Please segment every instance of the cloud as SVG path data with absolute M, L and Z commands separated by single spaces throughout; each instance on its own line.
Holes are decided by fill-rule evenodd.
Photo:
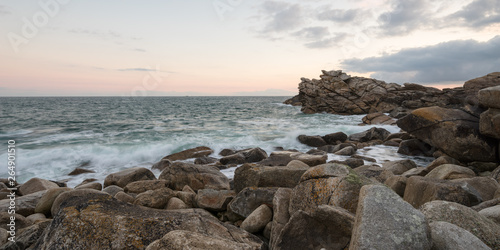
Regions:
M 451 23 L 457 23 L 457 21 L 462 25 L 474 28 L 483 28 L 492 24 L 496 23 L 500 23 L 500 2 L 497 0 L 475 0 L 469 4 L 465 6 L 459 11 L 447 17 L 448 21 Z
M 308 28 L 304 28 L 296 32 L 292 33 L 292 35 L 298 37 L 308 39 L 321 39 L 326 36 L 330 35 L 329 29 L 326 27 L 306 27 Z
M 360 13 L 360 9 L 350 9 L 346 10 L 340 9 L 332 9 L 328 8 L 328 9 L 320 11 L 318 15 L 317 14 L 317 19 L 321 21 L 332 21 L 338 23 L 347 23 L 355 21 L 358 17 Z
M 343 68 L 348 71 L 361 72 L 361 73 L 374 72 L 371 76 L 380 79 L 402 83 L 409 82 L 434 83 L 448 81 L 463 81 L 489 73 L 496 71 L 500 71 L 500 36 L 497 36 L 485 42 L 480 42 L 473 40 L 456 40 L 425 47 L 404 49 L 396 53 L 377 57 L 371 57 L 363 59 L 349 59 L 342 62 Z
M 290 4 L 285 2 L 273 1 L 266 1 L 262 4 L 262 8 L 265 12 L 268 17 L 267 23 L 263 31 L 266 32 L 276 32 L 287 31 L 292 30 L 300 26 L 302 22 L 302 7 L 298 4 Z
M 433 16 L 428 0 L 397 0 L 393 2 L 393 10 L 383 13 L 378 17 L 379 27 L 384 35 L 393 36 L 408 34 L 426 25 Z
M 4 5 L 0 5 L 0 16 L 4 16 L 12 14 L 12 13 L 8 8 L 8 7 Z

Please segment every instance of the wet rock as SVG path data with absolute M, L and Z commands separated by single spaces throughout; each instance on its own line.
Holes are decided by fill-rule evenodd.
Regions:
M 436 221 L 429 224 L 431 231 L 432 242 L 433 244 L 432 250 L 460 250 L 458 249 L 466 250 L 468 249 L 487 250 L 491 249 L 478 238 L 472 234 L 468 231 L 462 228 L 450 223 L 442 221 Z
M 350 249 L 430 249 L 432 243 L 430 239 L 430 232 L 424 216 L 421 212 L 415 209 L 391 190 L 386 187 L 378 185 L 367 185 L 361 189 L 359 201 L 350 245 Z
M 311 212 L 306 212 L 299 210 L 291 217 L 289 221 L 279 234 L 273 249 L 346 249 L 349 244 L 354 222 L 354 216 L 349 212 L 341 208 L 330 206 L 322 205 Z
M 21 195 L 26 195 L 41 191 L 59 187 L 58 185 L 51 181 L 38 178 L 32 178 L 23 184 L 18 188 Z
M 266 152 L 263 149 L 259 148 L 253 148 L 247 150 L 241 151 L 245 158 L 245 162 L 250 163 L 258 162 L 268 158 L 268 156 Z
M 168 186 L 174 190 L 181 190 L 186 185 L 187 185 L 196 191 L 200 189 L 207 189 L 226 190 L 230 189 L 229 184 L 229 179 L 215 167 L 206 166 L 202 166 L 180 162 L 176 162 L 171 166 L 166 169 L 160 174 L 159 179 L 166 180 L 168 184 Z
M 246 187 L 286 187 L 291 188 L 296 186 L 299 182 L 302 175 L 309 167 L 308 165 L 299 161 L 303 165 L 299 165 L 299 163 L 292 163 L 299 166 L 294 167 L 288 167 L 290 166 L 283 167 L 279 166 L 273 167 L 250 164 L 246 164 L 236 169 L 234 177 L 234 188 L 236 192 L 239 192 Z
M 299 135 L 297 138 L 298 141 L 303 144 L 313 147 L 320 147 L 326 145 L 326 143 L 324 139 L 320 136 L 315 136 Z
M 408 178 L 404 195 L 404 200 L 417 208 L 428 202 L 436 200 L 441 200 L 454 202 L 469 206 L 477 205 L 482 201 L 480 195 L 476 190 L 472 190 L 470 186 L 445 180 L 432 179 L 418 176 L 414 176 L 409 178 Z
M 67 175 L 72 176 L 88 173 L 95 173 L 95 171 L 87 169 L 81 168 L 75 168 L 75 169 Z
M 218 153 L 220 154 L 218 155 L 223 156 L 228 156 L 236 153 L 236 151 L 232 149 L 224 149 Z
M 267 204 L 272 205 L 274 195 L 279 188 L 246 188 L 239 192 L 236 196 L 228 205 L 228 210 L 236 214 L 245 218 L 249 216 L 256 208 L 263 204 Z
M 390 132 L 382 128 L 377 128 L 375 127 L 360 133 L 353 134 L 349 136 L 349 140 L 354 141 L 362 142 L 366 142 L 374 140 L 380 140 L 384 141 L 390 134 Z
M 104 181 L 104 186 L 105 188 L 112 185 L 115 185 L 123 188 L 129 183 L 142 180 L 155 180 L 156 178 L 154 174 L 148 169 L 140 167 L 134 167 L 136 168 L 131 168 L 114 173 L 107 176 Z
M 245 230 L 248 232 L 252 233 L 256 233 L 262 231 L 268 223 L 272 220 L 272 216 L 273 216 L 271 208 L 270 207 L 264 204 L 254 210 L 242 223 L 240 227 L 240 228 Z
M 433 201 L 423 205 L 420 209 L 426 217 L 428 222 L 431 223 L 437 221 L 444 221 L 455 225 L 468 231 L 480 239 L 484 243 L 493 249 L 500 249 L 500 238 L 497 236 L 500 235 L 500 225 L 495 224 L 495 223 L 472 209 L 457 203 L 444 201 Z
M 47 191 L 40 199 L 36 205 L 34 212 L 37 213 L 41 213 L 46 215 L 47 216 L 51 216 L 51 209 L 54 202 L 57 197 L 62 193 L 73 190 L 70 188 L 55 188 Z
M 145 180 L 143 181 L 138 181 L 127 184 L 124 188 L 124 192 L 130 193 L 134 193 L 138 194 L 150 190 L 154 190 L 162 188 L 165 188 L 167 185 L 167 181 L 163 180 Z
M 185 150 L 184 150 L 180 152 L 169 155 L 163 158 L 163 159 L 167 159 L 173 162 L 174 161 L 187 160 L 187 159 L 200 157 L 207 156 L 213 153 L 213 150 L 208 147 L 202 146 L 194 148 Z
M 437 167 L 431 171 L 425 176 L 428 178 L 432 178 L 445 180 L 449 180 L 465 178 L 471 178 L 476 176 L 474 172 L 471 169 L 457 165 L 449 164 L 445 164 L 438 167 Z
M 152 169 L 156 169 L 162 171 L 166 168 L 172 165 L 172 161 L 171 161 L 167 159 L 163 159 L 153 165 L 152 168 Z
M 174 193 L 171 189 L 167 188 L 160 188 L 162 189 L 150 190 L 142 193 L 136 196 L 135 200 L 133 204 L 152 208 L 156 208 L 161 209 L 165 208 L 169 200 L 173 197 L 174 197 Z
M 223 157 L 220 159 L 219 160 L 220 163 L 224 165 L 233 164 L 242 164 L 246 163 L 245 156 L 241 153 L 237 153 L 235 154 Z
M 229 190 L 219 190 L 207 189 L 203 189 L 198 191 L 198 195 L 196 197 L 196 204 L 201 208 L 214 212 L 218 212 L 225 211 L 229 203 L 236 195 L 235 191 Z
M 341 132 L 338 132 L 334 133 L 328 134 L 322 137 L 325 142 L 330 145 L 334 145 L 345 142 L 346 141 L 348 137 L 345 133 Z
M 337 155 L 350 156 L 355 154 L 356 153 L 356 149 L 354 147 L 350 146 L 346 147 L 334 153 Z

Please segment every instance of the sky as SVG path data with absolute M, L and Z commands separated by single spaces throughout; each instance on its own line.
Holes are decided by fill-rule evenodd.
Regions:
M 442 88 L 461 86 L 465 81 L 500 70 L 500 0 L 367 0 L 333 1 L 319 0 L 285 1 L 249 0 L 131 1 L 62 0 L 16 1 L 0 0 L 0 96 L 137 96 L 194 95 L 295 95 L 301 77 L 318 78 L 322 70 L 342 70 L 353 76 L 363 76 L 400 84 L 411 82 Z

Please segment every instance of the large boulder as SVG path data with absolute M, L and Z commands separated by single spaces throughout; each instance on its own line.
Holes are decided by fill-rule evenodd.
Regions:
M 407 179 L 404 195 L 404 200 L 417 208 L 428 202 L 435 200 L 442 200 L 456 202 L 468 206 L 478 205 L 482 200 L 479 193 L 471 187 L 462 183 L 457 183 L 445 180 L 432 179 L 419 176 L 413 176 Z
M 428 173 L 425 177 L 430 178 L 445 180 L 451 180 L 465 178 L 471 178 L 476 176 L 473 170 L 472 170 L 468 168 L 457 165 L 451 164 L 446 164 L 439 166 L 434 169 Z
M 279 234 L 272 249 L 281 249 L 285 250 L 292 249 L 346 249 L 348 248 L 354 223 L 354 216 L 349 212 L 341 208 L 326 205 L 322 205 L 310 212 L 298 211 L 291 217 L 289 221 Z
M 313 147 L 320 147 L 326 145 L 326 143 L 324 139 L 320 136 L 315 136 L 299 135 L 297 138 L 298 141 L 303 144 Z
M 417 168 L 417 167 L 416 163 L 411 160 L 401 160 L 399 161 L 392 161 L 382 164 L 383 168 L 387 170 L 392 172 L 395 175 L 401 175 L 411 169 Z
M 208 147 L 202 146 L 194 148 L 190 149 L 189 149 L 169 155 L 164 157 L 163 159 L 166 159 L 172 161 L 186 160 L 186 159 L 202 157 L 203 156 L 207 156 L 213 153 L 213 150 Z
M 225 211 L 229 203 L 236 195 L 235 191 L 229 190 L 219 190 L 207 189 L 203 189 L 198 191 L 196 198 L 196 203 L 198 207 L 214 212 L 218 212 Z
M 229 210 L 238 215 L 246 218 L 258 207 L 263 204 L 272 204 L 274 195 L 279 188 L 246 188 L 239 192 L 236 196 L 228 205 L 228 210 Z
M 169 188 L 161 188 L 159 189 L 146 191 L 136 196 L 133 204 L 152 208 L 156 208 L 161 209 L 166 208 L 167 205 L 170 199 L 175 196 L 174 191 L 173 191 Z
M 170 210 L 160 210 L 131 205 L 117 200 L 106 194 L 88 193 L 90 194 L 69 197 L 61 206 L 59 212 L 37 243 L 34 249 L 144 249 L 155 240 L 160 239 L 169 232 L 176 230 L 184 230 L 204 234 L 208 236 L 249 244 L 258 248 L 263 244 L 258 238 L 242 230 L 230 225 L 223 224 L 206 211 L 198 209 Z
M 57 184 L 51 181 L 43 179 L 37 178 L 32 178 L 23 184 L 19 187 L 19 191 L 21 195 L 26 195 L 41 191 L 59 187 Z
M 429 107 L 415 110 L 410 114 L 398 120 L 397 125 L 417 138 L 437 148 L 448 155 L 460 161 L 468 162 L 479 161 L 487 162 L 496 160 L 495 151 L 495 143 L 479 134 L 479 122 L 478 118 L 461 110 L 455 109 L 449 109 L 438 107 Z
M 468 231 L 477 237 L 487 245 L 493 249 L 500 249 L 500 226 L 472 209 L 457 203 L 444 201 L 433 201 L 423 205 L 420 209 L 430 223 L 437 221 L 443 221 L 451 223 Z
M 464 186 L 464 183 L 473 188 L 479 193 L 483 201 L 487 201 L 493 199 L 495 194 L 495 191 L 500 188 L 500 184 L 490 177 L 474 177 L 472 178 L 457 179 L 452 181 L 458 183 L 463 183 L 460 185 Z
M 359 201 L 350 245 L 350 249 L 431 249 L 430 231 L 423 214 L 404 201 L 395 193 L 386 187 L 379 185 L 367 185 L 361 189 Z
M 267 205 L 263 204 L 254 210 L 242 223 L 240 227 L 240 228 L 245 230 L 248 232 L 253 233 L 261 232 L 272 219 L 273 217 L 273 213 L 271 208 Z
M 140 167 L 134 167 L 136 168 L 131 168 L 114 173 L 107 176 L 104 181 L 104 188 L 112 185 L 116 185 L 123 188 L 129 183 L 142 180 L 155 180 L 156 178 L 154 174 L 148 169 Z
M 73 199 L 76 197 L 90 196 L 95 194 L 102 195 L 106 195 L 110 197 L 112 197 L 110 195 L 104 192 L 99 191 L 91 189 L 79 189 L 77 190 L 73 190 L 64 192 L 59 194 L 54 201 L 51 208 L 51 215 L 54 217 L 59 213 L 61 209 L 68 200 Z
M 478 238 L 468 231 L 462 228 L 450 223 L 442 221 L 436 221 L 429 224 L 429 226 L 431 229 L 431 233 L 433 246 L 432 250 L 466 250 L 470 249 L 479 250 L 492 250 Z
M 390 134 L 390 132 L 386 130 L 386 129 L 374 127 L 370 129 L 359 133 L 353 134 L 349 136 L 349 140 L 353 141 L 366 142 L 374 140 L 380 140 L 384 141 Z
M 500 139 L 500 109 L 495 108 L 491 108 L 484 112 L 482 113 L 480 117 L 480 130 L 481 134 L 498 139 Z
M 19 196 L 15 198 L 15 208 L 13 209 L 8 207 L 12 207 L 11 203 L 12 199 L 6 199 L 0 200 L 0 211 L 4 211 L 15 210 L 15 213 L 25 216 L 28 216 L 35 213 L 35 209 L 38 203 L 41 199 L 43 195 L 48 191 L 46 190 L 42 190 L 44 191 L 40 191 L 23 196 Z
M 42 213 L 46 215 L 46 216 L 50 216 L 51 214 L 51 209 L 54 202 L 57 197 L 62 193 L 73 190 L 71 188 L 63 187 L 59 188 L 57 188 L 48 190 L 41 198 L 38 202 L 35 208 L 34 212 L 37 213 Z
M 34 245 L 47 227 L 51 223 L 50 219 L 45 221 L 41 222 L 22 229 L 18 231 L 15 238 L 15 242 L 9 241 L 8 243 L 1 247 L 1 249 L 34 249 Z
M 489 94 L 486 92 L 481 93 L 480 90 L 495 86 L 500 85 L 500 72 L 494 72 L 487 75 L 467 81 L 464 85 L 465 92 L 467 96 L 466 100 L 469 104 L 474 105 L 482 104 L 484 105 L 489 103 L 485 101 L 485 97 Z M 489 99 L 494 103 L 495 99 Z M 480 101 L 482 98 L 484 102 L 480 103 Z M 493 97 L 495 96 L 490 96 Z
M 174 250 L 197 249 L 201 250 L 203 249 L 232 250 L 236 249 L 241 250 L 253 250 L 261 248 L 259 244 L 242 243 L 213 235 L 210 236 L 204 233 L 181 230 L 175 230 L 168 233 L 160 239 L 153 242 L 147 246 L 146 250 L 165 250 L 163 249 Z
M 202 189 L 214 189 L 219 190 L 226 189 L 226 190 L 230 189 L 229 183 L 229 179 L 215 167 L 207 166 L 203 166 L 187 163 L 177 162 L 168 167 L 160 174 L 159 179 L 166 180 L 169 187 L 175 190 L 181 190 L 186 184 L 195 191 Z
M 302 175 L 309 167 L 308 165 L 295 167 L 281 166 L 269 167 L 271 166 L 263 166 L 252 164 L 246 164 L 235 169 L 234 182 L 234 188 L 236 192 L 239 192 L 246 187 L 282 187 L 293 188 L 298 184 Z

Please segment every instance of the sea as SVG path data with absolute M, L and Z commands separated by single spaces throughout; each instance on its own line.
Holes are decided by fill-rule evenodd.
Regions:
M 165 156 L 183 150 L 199 146 L 208 146 L 214 150 L 212 157 L 221 158 L 218 154 L 222 149 L 242 149 L 260 147 L 269 154 L 279 147 L 306 152 L 312 148 L 298 142 L 296 138 L 299 134 L 314 135 L 324 135 L 340 131 L 349 135 L 367 130 L 374 126 L 360 126 L 362 115 L 345 116 L 325 113 L 308 115 L 301 112 L 299 107 L 282 104 L 288 97 L 187 97 L 0 97 L 0 158 L 3 162 L 0 166 L 0 178 L 7 178 L 9 173 L 7 152 L 9 144 L 15 141 L 15 174 L 17 182 L 22 183 L 34 177 L 66 182 L 69 187 L 74 187 L 86 179 L 94 178 L 101 182 L 108 174 L 136 166 L 149 168 Z M 398 154 L 396 147 L 380 146 L 373 146 L 358 150 L 358 154 L 377 159 L 377 164 L 402 159 L 411 159 L 423 166 L 429 163 L 432 159 L 424 157 L 411 157 Z M 96 172 L 73 176 L 67 175 L 77 167 L 89 169 Z M 401 131 L 397 126 L 377 125 L 393 133 Z M 231 179 L 234 175 L 234 167 L 222 171 Z M 345 160 L 344 156 L 329 155 L 329 160 Z M 153 171 L 158 177 L 159 171 Z

